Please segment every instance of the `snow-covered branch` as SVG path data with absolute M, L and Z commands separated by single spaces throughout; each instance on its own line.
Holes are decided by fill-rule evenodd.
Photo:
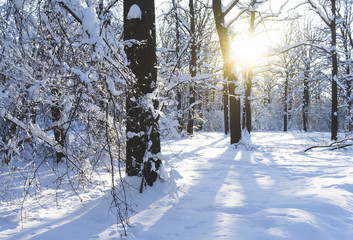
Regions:
M 235 6 L 239 1 L 240 0 L 231 0 L 225 7 L 222 3 L 222 14 L 224 18 Z
M 324 8 L 313 0 L 307 0 L 309 4 L 310 4 L 313 9 L 325 23 L 328 26 L 330 26 L 332 19 L 330 19 L 330 17 L 325 8 Z

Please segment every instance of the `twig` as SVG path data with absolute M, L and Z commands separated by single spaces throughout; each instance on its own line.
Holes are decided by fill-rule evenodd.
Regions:
M 306 152 L 312 149 L 317 148 L 332 148 L 329 150 L 334 150 L 344 148 L 350 146 L 352 146 L 353 144 L 352 142 L 352 144 L 348 143 L 350 144 L 343 144 L 342 143 L 349 141 L 353 141 L 353 138 L 347 138 L 349 139 L 344 139 L 340 141 L 336 141 L 328 145 L 318 146 L 312 146 L 308 148 L 305 150 L 303 151 Z M 341 144 L 343 145 L 337 145 L 340 144 Z

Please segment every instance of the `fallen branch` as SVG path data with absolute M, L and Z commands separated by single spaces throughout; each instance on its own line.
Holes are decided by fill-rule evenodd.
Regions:
M 306 152 L 312 149 L 317 148 L 331 148 L 328 150 L 334 150 L 344 148 L 349 146 L 353 146 L 353 143 L 344 143 L 348 141 L 353 141 L 353 138 L 347 138 L 349 139 L 344 139 L 340 141 L 336 141 L 328 145 L 318 146 L 312 146 L 303 151 Z

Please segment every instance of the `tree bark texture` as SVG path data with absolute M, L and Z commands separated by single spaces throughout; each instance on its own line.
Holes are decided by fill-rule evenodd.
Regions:
M 233 65 L 230 56 L 230 46 L 228 33 L 228 29 L 225 25 L 224 19 L 225 15 L 222 11 L 222 5 L 221 0 L 213 0 L 213 11 L 214 15 L 221 48 L 224 65 L 224 77 L 228 82 L 229 103 L 229 107 L 230 115 L 229 113 L 230 129 L 230 138 L 231 144 L 240 142 L 241 136 L 241 109 L 240 98 L 239 94 L 235 94 L 237 79 L 232 70 Z
M 284 122 L 283 131 L 286 132 L 287 132 L 288 128 L 288 87 L 289 81 L 289 77 L 288 75 L 290 74 L 286 74 L 285 82 L 284 87 L 284 116 L 283 114 L 284 118 Z
M 352 90 L 352 81 L 350 78 L 347 82 L 346 87 L 348 106 L 348 129 L 349 131 L 353 131 L 353 107 Z M 348 65 L 346 69 L 346 73 L 348 77 L 349 76 L 351 72 L 350 71 L 350 66 Z M 350 62 L 350 59 L 349 60 Z
M 63 150 L 65 146 L 66 135 L 65 137 L 65 130 L 60 126 L 55 126 L 54 129 L 54 138 L 56 142 L 60 145 Z M 58 124 L 62 116 L 62 107 L 59 106 L 59 104 L 58 100 L 55 100 L 55 101 L 51 107 L 51 109 L 52 119 L 53 123 Z M 58 163 L 62 161 L 61 160 L 65 157 L 65 154 L 62 152 L 55 151 L 57 164 Z M 52 92 L 54 96 L 58 97 L 60 93 L 58 89 L 52 89 Z
M 224 118 L 224 130 L 225 134 L 228 134 L 229 132 L 229 114 L 228 107 L 229 103 L 228 94 L 227 84 L 224 84 L 223 87 L 223 104 L 224 110 L 223 108 Z
M 305 67 L 304 74 L 304 80 L 303 99 L 303 106 L 302 110 L 303 122 L 303 129 L 306 133 L 308 130 L 308 115 L 309 97 L 309 76 L 310 66 L 307 62 Z
M 331 5 L 332 15 L 335 16 L 335 17 L 331 22 L 330 26 L 332 43 L 331 42 L 332 49 L 332 53 L 331 51 L 332 57 L 332 91 L 331 95 L 332 99 L 331 120 L 331 140 L 337 140 L 338 128 L 338 103 L 337 88 L 338 66 L 337 52 L 336 45 L 337 47 L 336 27 L 336 0 L 331 0 Z
M 246 124 L 246 128 L 249 133 L 251 132 L 252 128 L 252 120 L 251 103 L 249 98 L 251 97 L 251 93 L 252 85 L 253 74 L 252 67 L 249 67 L 247 71 L 247 78 L 245 96 L 245 104 L 246 120 L 245 118 Z M 251 11 L 250 20 L 250 35 L 253 39 L 254 36 L 255 26 L 255 11 Z M 253 7 L 256 1 L 253 1 L 251 5 L 251 7 Z
M 178 59 L 179 55 L 180 48 L 179 43 L 180 45 L 180 38 L 179 21 L 177 9 L 177 4 L 176 0 L 172 0 L 173 9 L 174 13 L 175 25 L 175 37 L 176 37 L 175 41 L 175 45 L 176 59 Z M 182 96 L 181 91 L 182 91 L 180 86 L 178 86 L 176 90 L 177 92 L 177 103 L 178 101 L 177 108 L 177 119 L 179 124 L 178 131 L 180 133 L 183 131 L 184 127 L 184 121 L 182 105 Z M 177 60 L 176 67 L 176 69 L 180 70 L 180 62 L 181 61 Z
M 189 135 L 193 135 L 194 117 L 194 111 L 195 107 L 194 104 L 196 100 L 195 98 L 196 94 L 193 79 L 196 75 L 197 61 L 196 45 L 195 26 L 195 19 L 194 2 L 193 0 L 189 0 L 190 20 L 191 43 L 190 46 L 191 46 L 190 73 L 192 80 L 190 83 L 189 92 L 189 102 L 190 106 L 189 109 L 188 118 L 187 131 Z
M 253 75 L 251 67 L 250 69 L 249 67 L 247 75 L 247 79 L 245 95 L 245 102 L 246 120 L 246 128 L 249 133 L 251 132 L 252 128 L 252 115 L 250 97 L 251 97 L 252 81 Z
M 134 0 L 124 0 L 124 39 L 126 43 L 125 50 L 129 64 L 128 66 L 131 71 L 133 76 L 128 84 L 128 90 L 126 100 L 126 112 L 127 116 L 126 125 L 127 136 L 126 157 L 126 171 L 129 176 L 141 176 L 143 181 L 152 186 L 158 176 L 157 171 L 161 164 L 161 162 L 157 155 L 160 151 L 160 139 L 158 119 L 154 114 L 154 109 L 158 107 L 158 100 L 149 98 L 156 88 L 157 75 L 156 66 L 157 61 L 156 54 L 155 12 L 154 4 L 154 0 L 146 0 L 142 1 Z M 132 6 L 136 9 L 140 9 L 141 16 L 136 15 L 136 11 L 131 15 L 136 17 L 127 17 Z

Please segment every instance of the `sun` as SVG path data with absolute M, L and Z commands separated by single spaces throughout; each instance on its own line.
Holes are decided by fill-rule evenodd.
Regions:
M 254 37 L 250 37 L 245 35 L 243 36 L 239 36 L 233 39 L 231 43 L 231 46 L 230 57 L 234 60 L 236 64 L 240 65 L 253 66 L 257 64 L 266 54 L 266 50 L 268 49 L 265 39 L 256 38 Z

